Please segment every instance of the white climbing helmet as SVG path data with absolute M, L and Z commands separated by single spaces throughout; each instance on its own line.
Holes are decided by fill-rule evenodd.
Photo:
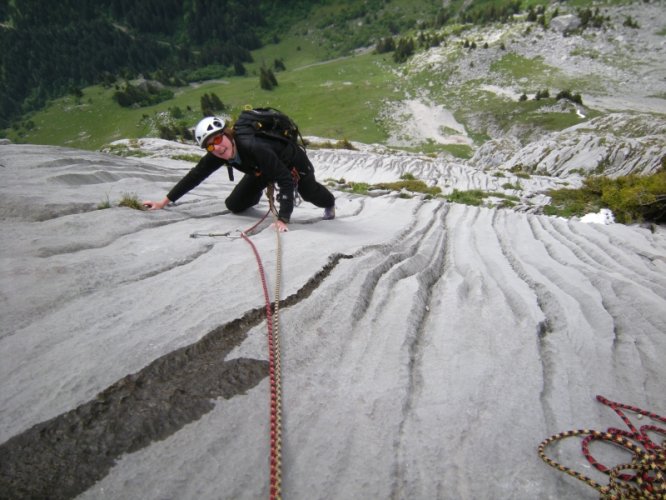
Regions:
M 207 138 L 214 134 L 223 130 L 226 125 L 225 120 L 221 118 L 213 116 L 203 118 L 196 126 L 195 131 L 195 139 L 198 145 L 203 149 Z

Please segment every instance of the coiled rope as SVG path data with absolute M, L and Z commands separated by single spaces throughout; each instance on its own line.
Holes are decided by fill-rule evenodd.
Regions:
M 604 499 L 625 499 L 629 500 L 640 499 L 666 499 L 666 439 L 659 445 L 650 439 L 648 431 L 666 436 L 666 429 L 651 424 L 641 426 L 638 430 L 622 410 L 628 410 L 638 414 L 640 418 L 646 416 L 653 420 L 666 423 L 666 417 L 633 406 L 611 401 L 601 396 L 596 396 L 597 400 L 614 410 L 628 427 L 629 431 L 610 427 L 606 432 L 584 429 L 563 432 L 552 436 L 543 441 L 538 448 L 539 455 L 547 464 L 584 482 L 599 492 Z M 580 473 L 549 458 L 545 452 L 547 446 L 565 438 L 584 435 L 582 442 L 582 451 L 588 462 L 598 470 L 609 476 L 609 485 L 603 485 Z M 633 453 L 633 457 L 630 463 L 622 464 L 610 468 L 598 462 L 590 453 L 589 446 L 592 441 L 604 441 L 623 448 Z
M 256 259 L 262 284 L 265 302 L 267 321 L 267 332 L 269 356 L 270 402 L 270 470 L 269 499 L 278 500 L 282 497 L 281 486 L 282 472 L 281 453 L 282 439 L 281 384 L 281 374 L 279 332 L 279 312 L 281 269 L 281 248 L 279 231 L 276 226 L 276 273 L 274 295 L 274 310 L 272 310 L 264 269 L 259 252 L 248 236 L 251 232 L 265 220 L 269 213 L 273 213 L 277 225 L 277 211 L 274 204 L 273 185 L 268 185 L 267 194 L 270 208 L 260 221 L 247 230 L 241 232 L 241 236 L 251 247 Z

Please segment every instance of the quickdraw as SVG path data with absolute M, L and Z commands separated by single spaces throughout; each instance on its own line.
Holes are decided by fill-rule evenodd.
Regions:
M 666 499 L 666 439 L 659 446 L 649 438 L 648 431 L 666 436 L 666 428 L 650 425 L 643 425 L 638 430 L 622 410 L 628 410 L 642 416 L 646 416 L 653 420 L 666 423 L 666 418 L 654 413 L 633 406 L 611 401 L 601 396 L 597 396 L 597 400 L 614 410 L 628 427 L 630 431 L 614 428 L 610 428 L 603 432 L 587 429 L 568 431 L 554 435 L 541 442 L 538 448 L 540 458 L 549 465 L 582 481 L 601 493 L 603 499 Z M 609 485 L 603 485 L 593 479 L 557 462 L 546 455 L 545 450 L 549 445 L 566 438 L 576 436 L 584 436 L 582 440 L 582 451 L 588 462 L 598 470 L 609 476 Z M 633 458 L 630 463 L 617 465 L 610 468 L 598 462 L 590 453 L 589 446 L 592 441 L 605 441 L 621 447 L 633 453 Z
M 272 308 L 268 290 L 266 277 L 260 255 L 256 247 L 247 235 L 251 232 L 265 220 L 269 213 L 273 213 L 277 223 L 277 211 L 274 204 L 274 191 L 273 186 L 269 185 L 267 192 L 270 208 L 264 217 L 252 227 L 241 232 L 241 236 L 251 247 L 256 259 L 262 284 L 266 307 L 269 359 L 270 399 L 270 468 L 269 499 L 274 500 L 281 500 L 281 483 L 282 475 L 281 452 L 282 441 L 281 380 L 280 346 L 279 339 L 279 311 L 281 272 L 281 249 L 279 231 L 276 227 L 276 274 L 274 307 Z
M 294 185 L 294 206 L 299 206 L 301 202 L 301 198 L 298 189 L 298 184 L 300 180 L 300 175 L 296 167 L 292 167 L 291 170 L 292 177 Z

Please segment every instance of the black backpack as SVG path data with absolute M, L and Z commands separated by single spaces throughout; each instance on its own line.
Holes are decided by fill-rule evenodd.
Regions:
M 276 139 L 297 145 L 305 149 L 305 144 L 297 125 L 289 116 L 274 108 L 266 107 L 268 108 L 261 108 L 249 109 L 242 111 L 234 126 L 235 131 L 240 134 L 252 132 L 254 134 Z

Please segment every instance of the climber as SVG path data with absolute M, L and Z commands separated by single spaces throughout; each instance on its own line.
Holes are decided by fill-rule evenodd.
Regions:
M 294 191 L 298 192 L 302 199 L 324 209 L 323 220 L 335 219 L 335 199 L 332 193 L 316 180 L 313 167 L 303 147 L 292 141 L 257 133 L 252 127 L 240 126 L 240 117 L 234 126 L 229 126 L 223 119 L 216 117 L 206 117 L 197 124 L 194 135 L 197 144 L 208 151 L 200 160 L 169 192 L 161 201 L 143 200 L 143 205 L 152 210 L 163 209 L 168 203 L 176 201 L 199 184 L 223 165 L 228 165 L 230 177 L 233 181 L 233 168 L 245 174 L 224 202 L 232 213 L 241 212 L 259 203 L 263 190 L 270 184 L 277 183 L 279 208 L 276 228 L 281 232 L 287 231 L 294 204 Z

